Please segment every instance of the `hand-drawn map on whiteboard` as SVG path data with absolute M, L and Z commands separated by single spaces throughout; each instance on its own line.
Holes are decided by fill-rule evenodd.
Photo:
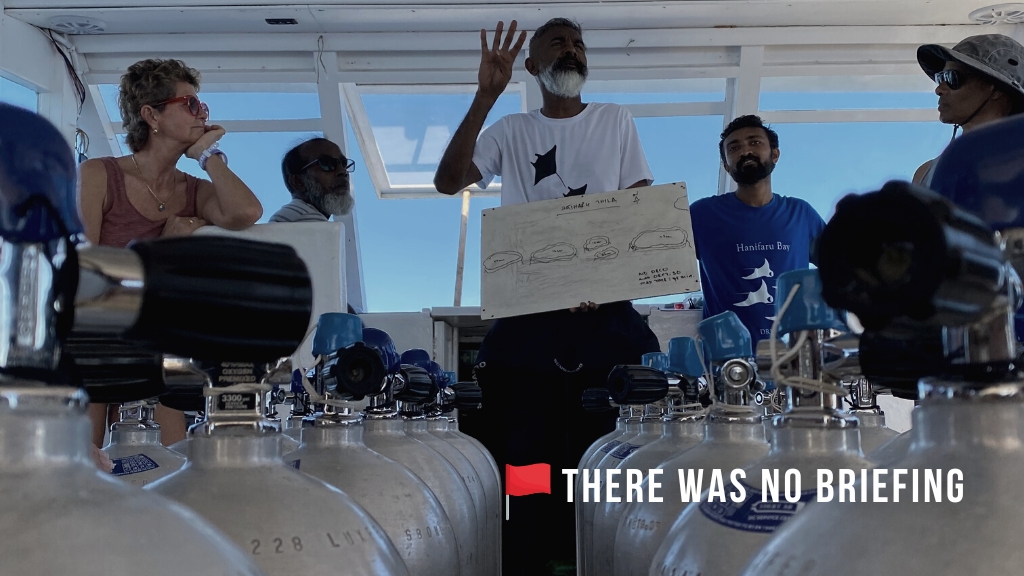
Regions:
M 482 244 L 481 315 L 485 320 L 575 307 L 584 302 L 604 303 L 697 291 L 700 287 L 685 183 L 675 183 L 613 192 L 576 196 L 484 210 L 482 214 Z

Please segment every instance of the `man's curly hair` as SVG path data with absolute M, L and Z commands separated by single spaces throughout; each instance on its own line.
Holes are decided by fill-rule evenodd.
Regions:
M 132 64 L 120 79 L 118 103 L 122 118 L 122 125 L 126 132 L 126 142 L 131 152 L 139 152 L 147 142 L 152 129 L 141 116 L 141 107 L 174 98 L 178 82 L 188 82 L 198 91 L 200 87 L 201 76 L 198 70 L 189 67 L 179 60 L 148 59 Z

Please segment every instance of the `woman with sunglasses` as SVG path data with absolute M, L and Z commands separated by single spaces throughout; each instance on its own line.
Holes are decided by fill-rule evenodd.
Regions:
M 262 216 L 263 209 L 258 199 L 240 178 L 229 169 L 227 155 L 218 148 L 218 142 L 226 131 L 220 126 L 207 124 L 210 109 L 196 96 L 200 86 L 200 73 L 179 60 L 150 60 L 134 63 L 121 78 L 118 102 L 126 135 L 126 144 L 132 153 L 126 156 L 88 160 L 80 165 L 80 204 L 87 240 L 96 245 L 122 247 L 135 240 L 190 234 L 207 223 L 234 231 L 251 226 Z M 162 428 L 162 443 L 169 445 L 185 438 L 185 421 L 182 413 L 159 405 L 155 416 Z M 93 404 L 90 408 L 94 443 L 101 446 L 106 428 L 107 407 Z M 175 168 L 183 154 L 198 163 L 211 179 L 198 179 Z
M 938 110 L 941 123 L 954 125 L 954 139 L 959 128 L 966 132 L 981 126 L 1024 111 L 1024 46 L 1007 36 L 998 34 L 987 34 L 966 38 L 951 49 L 938 45 L 924 45 L 919 48 L 917 55 L 920 66 L 937 84 L 935 92 L 938 96 Z M 918 169 L 913 179 L 915 183 L 926 185 L 930 183 L 934 160 L 929 160 Z

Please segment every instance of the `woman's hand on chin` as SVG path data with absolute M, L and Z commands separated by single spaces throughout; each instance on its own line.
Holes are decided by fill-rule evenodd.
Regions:
M 221 138 L 227 132 L 221 125 L 205 125 L 205 134 L 202 136 L 185 151 L 186 156 L 194 160 L 198 160 L 202 153 Z

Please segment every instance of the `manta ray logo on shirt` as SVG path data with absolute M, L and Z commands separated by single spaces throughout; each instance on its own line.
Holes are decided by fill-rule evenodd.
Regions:
M 774 273 L 771 269 L 769 262 L 765 258 L 763 265 L 754 269 L 752 273 L 741 278 L 745 280 L 752 280 L 767 277 L 769 278 L 774 277 Z
M 744 301 L 733 304 L 735 306 L 744 307 L 756 304 L 770 304 L 774 303 L 774 297 L 769 293 L 767 285 L 765 281 L 762 279 L 760 287 L 757 291 L 748 293 L 747 297 Z
M 557 172 L 557 168 L 556 153 L 557 145 L 554 145 L 549 151 L 543 154 L 534 154 L 537 159 L 531 163 L 535 171 L 534 187 L 544 179 L 552 175 L 557 176 L 559 180 L 569 191 L 562 196 L 565 197 L 576 196 L 585 194 L 588 185 L 586 184 L 579 188 L 573 188 L 567 185 Z

